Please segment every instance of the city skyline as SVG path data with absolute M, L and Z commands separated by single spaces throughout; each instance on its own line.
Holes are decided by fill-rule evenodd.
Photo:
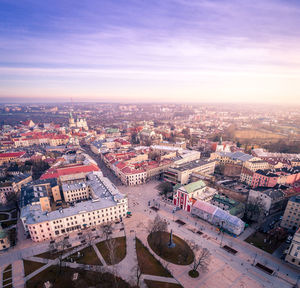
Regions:
M 69 101 L 71 97 L 76 101 L 123 102 L 174 102 L 181 103 L 216 102 L 229 103 L 236 102 L 247 103 L 300 104 L 300 87 L 299 83 L 300 54 L 299 31 L 295 28 L 299 26 L 300 6 L 294 1 L 205 1 L 154 1 L 143 3 L 133 1 L 73 3 L 68 1 L 47 3 L 42 3 L 35 1 L 23 1 L 19 4 L 0 0 L 0 102 L 16 102 L 18 98 L 23 102 L 30 99 L 42 102 Z

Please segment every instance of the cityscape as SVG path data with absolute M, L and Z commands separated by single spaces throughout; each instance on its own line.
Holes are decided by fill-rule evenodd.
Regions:
M 54 1 L 50 3 L 34 1 L 11 2 L 0 1 L 0 287 L 9 288 L 95 287 L 112 288 L 300 288 L 300 82 L 299 31 L 300 7 L 298 1 L 170 1 Z

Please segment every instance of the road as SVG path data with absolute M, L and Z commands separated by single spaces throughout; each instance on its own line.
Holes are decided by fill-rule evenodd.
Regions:
M 132 224 L 138 233 L 140 229 L 147 230 L 148 221 L 154 218 L 157 213 L 169 223 L 169 227 L 173 229 L 174 233 L 186 239 L 195 241 L 202 246 L 208 248 L 213 254 L 216 260 L 228 263 L 239 273 L 249 275 L 248 270 L 259 275 L 254 277 L 256 281 L 259 281 L 263 287 L 293 287 L 290 283 L 282 280 L 277 277 L 269 275 L 252 266 L 251 264 L 259 262 L 273 269 L 278 276 L 287 277 L 292 281 L 296 282 L 297 277 L 299 274 L 299 270 L 263 251 L 247 243 L 240 239 L 224 234 L 222 239 L 223 245 L 227 245 L 232 247 L 239 252 L 234 256 L 224 251 L 220 246 L 221 237 L 213 226 L 201 219 L 192 217 L 187 212 L 180 210 L 172 214 L 173 207 L 172 205 L 162 202 L 158 196 L 155 188 L 159 182 L 153 181 L 140 186 L 130 187 L 124 186 L 118 187 L 121 192 L 128 195 L 129 203 L 129 209 L 133 214 L 132 218 L 136 217 L 136 223 Z M 159 211 L 155 212 L 149 208 L 148 204 L 149 200 L 152 206 L 153 204 L 159 207 Z M 181 226 L 174 222 L 178 219 L 184 221 L 187 225 Z M 204 234 L 200 235 L 191 231 L 192 229 L 201 230 Z
M 106 166 L 104 162 L 99 155 L 96 154 L 92 152 L 92 151 L 88 145 L 82 145 L 82 147 L 89 156 L 94 160 L 95 160 L 98 166 L 102 172 L 104 176 L 108 178 L 114 185 L 122 185 L 122 184 L 119 178 L 115 176 L 115 174 Z

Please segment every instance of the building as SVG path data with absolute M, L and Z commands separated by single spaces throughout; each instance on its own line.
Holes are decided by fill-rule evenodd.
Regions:
M 191 212 L 191 214 L 200 218 L 206 221 L 231 233 L 235 235 L 240 235 L 244 231 L 245 223 L 239 218 L 230 214 L 229 212 L 223 210 L 212 204 L 203 201 L 197 200 L 193 205 Z
M 192 207 L 193 203 L 198 199 L 199 195 L 200 197 L 207 188 L 205 183 L 201 180 L 183 186 L 179 184 L 180 185 L 175 186 L 175 194 L 173 198 L 173 204 L 177 207 L 178 207 L 186 211 L 191 212 Z M 211 199 L 213 196 L 212 194 Z
M 254 189 L 250 189 L 248 197 L 248 203 L 257 204 L 257 205 L 261 205 L 264 210 L 265 215 L 271 214 L 284 209 L 287 202 L 284 191 L 277 186 L 276 187 L 270 188 L 266 188 L 262 187 Z
M 80 129 L 80 128 L 84 130 L 88 131 L 88 127 L 87 122 L 85 118 L 77 118 L 75 122 L 75 118 L 74 120 L 72 113 L 70 111 L 69 118 L 69 127 L 72 128 L 76 128 Z
M 29 174 L 21 174 L 13 176 L 9 181 L 7 181 L 5 182 L 0 184 L 0 201 L 2 204 L 6 204 L 7 202 L 7 196 L 8 198 L 11 193 L 16 193 L 20 192 L 23 186 L 24 186 L 31 181 L 32 181 L 32 176 Z
M 263 160 L 257 160 L 251 161 L 245 161 L 242 166 L 250 170 L 256 172 L 254 171 L 261 170 L 266 170 L 270 168 L 270 167 L 269 163 Z
M 210 175 L 214 173 L 215 165 L 215 161 L 210 161 L 196 160 L 191 162 L 171 167 L 165 172 L 163 176 L 164 180 L 170 182 L 174 184 L 186 184 L 188 183 L 190 179 L 190 175 L 195 172 L 202 173 L 200 174 L 206 175 Z
M 102 174 L 101 172 L 92 172 L 87 175 L 86 185 L 89 186 L 89 199 L 85 201 L 80 201 L 64 207 L 53 208 L 49 211 L 44 212 L 41 207 L 41 204 L 33 202 L 23 207 L 22 206 L 20 218 L 23 224 L 24 228 L 29 234 L 34 242 L 38 242 L 55 238 L 61 236 L 65 236 L 74 231 L 80 231 L 89 227 L 93 227 L 104 224 L 109 222 L 120 221 L 126 216 L 128 209 L 127 197 L 119 192 L 117 188 L 106 178 Z
M 87 183 L 75 183 L 73 184 L 62 184 L 62 189 L 64 197 L 65 202 L 75 202 L 79 200 L 84 200 L 88 199 L 89 195 L 89 187 L 85 184 Z
M 295 233 L 290 246 L 287 254 L 285 260 L 286 261 L 298 267 L 300 267 L 300 229 L 299 227 L 296 233 Z
M 279 176 L 275 173 L 270 170 L 258 170 L 253 173 L 251 185 L 252 188 L 261 187 L 273 187 L 277 184 Z
M 245 209 L 245 205 L 244 204 L 240 202 L 227 197 L 228 196 L 218 195 L 220 194 L 215 194 L 211 200 L 210 203 L 222 209 L 223 210 L 227 211 L 232 215 L 241 218 L 244 216 Z
M 10 247 L 10 243 L 8 235 L 8 233 L 4 230 L 3 229 L 0 223 L 0 251 L 6 249 L 8 249 Z
M 40 204 L 42 211 L 51 211 L 51 205 L 56 203 L 62 200 L 59 186 L 56 179 L 47 179 L 43 180 L 38 180 L 34 181 L 23 187 L 21 191 L 20 206 L 24 207 L 30 204 Z
M 26 153 L 27 152 L 12 152 L 8 153 L 0 153 L 0 165 L 1 165 L 6 162 L 10 162 L 15 161 L 23 157 Z
M 280 225 L 285 228 L 291 231 L 296 231 L 300 226 L 300 195 L 296 196 L 294 196 L 290 198 L 285 209 L 283 217 Z
M 245 153 L 240 151 L 236 151 L 238 152 L 219 152 L 211 153 L 211 158 L 209 159 L 218 161 L 218 164 L 222 165 L 227 164 L 237 164 L 242 165 L 246 162 L 253 161 L 261 160 L 258 158 L 256 158 L 251 155 Z

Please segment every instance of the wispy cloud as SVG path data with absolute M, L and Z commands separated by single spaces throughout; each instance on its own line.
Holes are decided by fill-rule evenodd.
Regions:
M 222 83 L 225 91 L 231 91 L 235 79 L 243 78 L 244 85 L 259 85 L 261 92 L 250 89 L 254 100 L 262 93 L 273 91 L 272 81 L 281 81 L 281 88 L 289 84 L 288 91 L 292 100 L 300 95 L 300 88 L 293 79 L 299 79 L 300 63 L 300 20 L 300 9 L 296 1 L 195 1 L 176 0 L 170 1 L 86 1 L 79 2 L 67 1 L 60 2 L 28 1 L 17 2 L 0 1 L 0 80 L 2 84 L 0 90 L 0 96 L 14 93 L 14 87 L 24 87 L 24 95 L 28 95 L 36 86 L 40 92 L 45 87 L 55 85 L 59 88 L 62 83 L 73 83 L 60 88 L 76 98 L 77 87 L 87 87 L 91 81 L 102 81 L 101 85 L 92 84 L 95 91 L 86 90 L 93 94 L 100 93 L 102 88 L 107 85 L 102 83 L 106 79 L 112 85 L 109 93 L 117 98 L 125 95 L 142 93 L 146 89 L 158 82 L 160 89 L 155 92 L 165 94 L 171 82 L 182 83 L 180 93 L 184 96 L 188 84 L 198 88 L 189 92 L 189 97 L 198 97 L 212 92 L 212 87 L 200 86 L 196 83 L 205 81 Z M 222 94 L 225 101 L 231 98 L 230 92 L 223 92 L 216 89 L 216 94 Z M 126 88 L 131 87 L 128 93 L 115 89 L 118 84 Z M 260 79 L 269 79 L 264 86 Z M 278 99 L 283 90 L 275 93 Z M 291 89 L 289 80 L 293 82 L 293 89 Z M 21 89 L 15 92 L 21 96 Z

